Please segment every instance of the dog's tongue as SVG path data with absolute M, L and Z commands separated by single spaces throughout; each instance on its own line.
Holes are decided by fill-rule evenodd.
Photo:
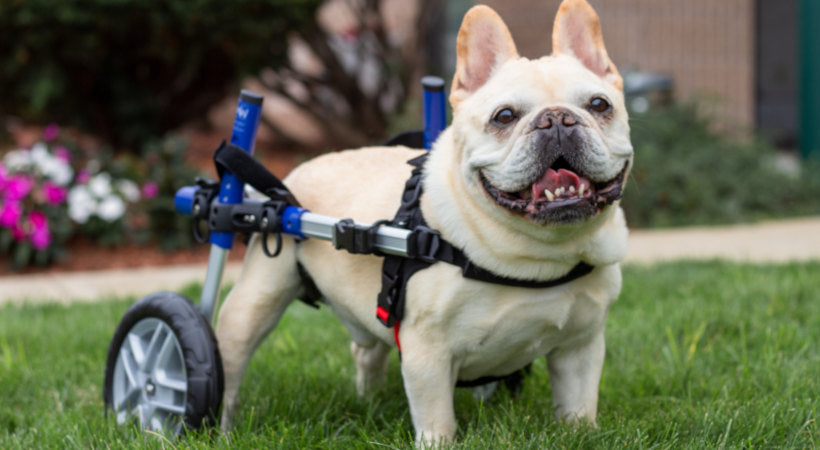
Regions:
M 583 184 L 586 190 L 591 186 L 591 182 L 587 179 L 578 175 L 570 170 L 562 169 L 556 171 L 552 169 L 548 169 L 543 176 L 532 185 L 532 198 L 538 201 L 546 198 L 545 190 L 555 193 L 557 189 L 561 188 L 565 191 L 569 192 L 571 186 L 574 192 L 578 192 Z

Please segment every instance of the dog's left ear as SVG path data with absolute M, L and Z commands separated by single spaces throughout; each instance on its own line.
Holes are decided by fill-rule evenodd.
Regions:
M 623 86 L 623 81 L 616 67 L 609 57 L 604 44 L 599 18 L 593 8 L 584 0 L 564 0 L 561 5 L 556 16 L 552 34 L 553 48 L 553 54 L 566 54 L 574 57 L 595 74 L 608 81 L 621 90 Z
M 455 108 L 457 104 L 486 83 L 495 69 L 503 63 L 519 56 L 510 32 L 498 14 L 487 6 L 480 5 L 472 8 L 466 14 L 460 27 L 457 39 L 457 56 L 456 71 L 451 88 L 450 103 Z

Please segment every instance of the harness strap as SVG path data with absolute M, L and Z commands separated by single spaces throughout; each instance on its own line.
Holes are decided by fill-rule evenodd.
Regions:
M 301 206 L 282 181 L 269 171 L 249 153 L 234 144 L 229 144 L 223 140 L 215 152 L 213 157 L 220 179 L 225 171 L 231 172 L 241 180 L 249 184 L 262 193 L 275 200 L 284 200 L 289 206 Z
M 499 275 L 474 264 L 463 251 L 442 238 L 439 232 L 428 227 L 423 217 L 420 206 L 420 200 L 422 192 L 422 168 L 427 157 L 426 153 L 407 162 L 414 167 L 403 191 L 401 204 L 391 224 L 412 230 L 408 245 L 408 258 L 389 255 L 385 256 L 382 273 L 382 289 L 378 296 L 377 318 L 385 326 L 392 327 L 398 324 L 403 317 L 407 282 L 417 272 L 439 261 L 445 262 L 460 267 L 465 278 L 509 286 L 529 288 L 544 288 L 553 287 L 570 282 L 586 275 L 594 270 L 594 266 L 582 261 L 575 266 L 565 275 L 556 279 L 544 280 L 519 279 Z M 397 331 L 395 341 L 399 344 Z

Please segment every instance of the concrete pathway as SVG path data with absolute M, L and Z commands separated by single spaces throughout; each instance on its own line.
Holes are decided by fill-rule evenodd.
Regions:
M 820 260 L 820 217 L 768 222 L 750 225 L 633 231 L 630 236 L 627 264 L 642 264 L 685 259 L 723 259 L 742 262 L 776 262 Z M 105 298 L 132 296 L 136 298 L 161 290 L 176 290 L 190 283 L 204 280 L 205 264 L 102 271 L 6 276 L 0 277 L 0 304 L 45 301 L 65 303 L 77 301 L 94 301 Z M 222 283 L 236 280 L 242 263 L 228 263 Z
M 164 290 L 175 291 L 193 282 L 203 282 L 206 274 L 206 263 L 193 265 L 163 266 L 150 268 L 122 269 L 95 271 L 85 271 L 9 276 L 0 276 L 0 305 L 7 303 L 42 302 L 54 302 L 66 304 L 73 302 L 91 302 L 106 298 L 131 296 L 139 298 L 152 292 Z M 223 284 L 237 279 L 241 266 L 241 262 L 228 262 L 223 277 Z
M 820 260 L 820 217 L 780 221 L 763 222 L 758 224 L 717 227 L 699 227 L 664 230 L 648 230 L 632 231 L 626 263 L 650 263 L 686 259 L 723 259 L 742 262 L 778 262 Z

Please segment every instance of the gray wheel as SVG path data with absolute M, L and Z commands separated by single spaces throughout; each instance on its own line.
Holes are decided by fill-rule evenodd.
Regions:
M 121 346 L 113 374 L 112 406 L 119 424 L 130 422 L 136 418 L 142 428 L 158 432 L 168 431 L 173 434 L 179 433 L 184 422 L 185 407 L 188 387 L 185 366 L 181 348 L 174 333 L 166 323 L 156 318 L 145 318 L 138 322 L 128 333 Z
M 223 389 L 222 368 L 215 339 L 209 325 L 192 302 L 186 298 L 170 292 L 160 292 L 145 297 L 129 308 L 119 325 L 109 347 L 104 390 L 105 407 L 115 415 L 118 424 L 136 423 L 140 428 L 170 436 L 176 436 L 187 428 L 199 429 L 204 420 L 216 418 Z

